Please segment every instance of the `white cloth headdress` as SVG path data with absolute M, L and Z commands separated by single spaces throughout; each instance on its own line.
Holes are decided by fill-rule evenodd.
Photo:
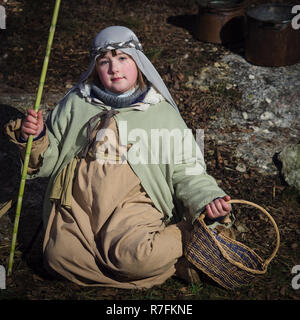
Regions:
M 120 26 L 113 26 L 103 29 L 94 39 L 90 50 L 91 62 L 87 71 L 82 74 L 78 83 L 72 88 L 68 94 L 81 86 L 88 78 L 94 69 L 96 59 L 104 52 L 111 50 L 117 49 L 131 56 L 140 70 L 146 78 L 173 107 L 178 110 L 177 106 L 165 84 L 161 77 L 153 65 L 143 52 L 142 47 L 136 35 L 128 28 Z

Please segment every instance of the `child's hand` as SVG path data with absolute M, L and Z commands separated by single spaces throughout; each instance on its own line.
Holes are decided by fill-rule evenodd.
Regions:
M 44 125 L 42 114 L 42 110 L 41 110 L 37 112 L 32 109 L 27 110 L 27 114 L 26 118 L 22 121 L 21 131 L 21 135 L 23 139 L 27 140 L 29 136 L 29 135 L 33 135 L 35 137 L 39 136 L 42 131 L 43 131 Z
M 209 219 L 215 219 L 220 217 L 225 216 L 230 213 L 231 207 L 227 202 L 228 201 L 231 199 L 230 196 L 227 195 L 222 198 L 219 198 L 213 201 L 206 206 L 206 214 Z

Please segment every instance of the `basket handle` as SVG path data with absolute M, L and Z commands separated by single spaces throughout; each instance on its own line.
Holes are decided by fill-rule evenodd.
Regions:
M 276 255 L 279 248 L 280 242 L 280 237 L 279 230 L 275 221 L 271 215 L 262 207 L 252 202 L 244 200 L 234 199 L 232 200 L 230 200 L 227 202 L 231 204 L 236 203 L 240 203 L 249 205 L 254 207 L 258 209 L 262 212 L 268 217 L 272 224 L 275 230 L 277 240 L 275 248 L 273 252 L 269 258 L 264 262 L 264 265 L 265 267 L 269 265 L 269 264 L 275 256 Z

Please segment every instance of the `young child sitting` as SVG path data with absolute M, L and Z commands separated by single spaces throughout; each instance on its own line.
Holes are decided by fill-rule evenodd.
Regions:
M 50 177 L 45 199 L 43 215 L 44 231 L 43 253 L 46 267 L 51 270 L 80 285 L 93 286 L 106 286 L 122 288 L 147 288 L 160 284 L 175 274 L 190 282 L 198 281 L 197 273 L 183 256 L 183 249 L 193 227 L 193 221 L 206 209 L 208 219 L 215 219 L 228 215 L 230 211 L 229 198 L 218 186 L 214 178 L 207 174 L 203 157 L 196 142 L 179 113 L 176 105 L 162 79 L 152 64 L 143 53 L 141 44 L 135 34 L 126 27 L 112 26 L 101 31 L 94 39 L 91 50 L 91 64 L 79 81 L 51 112 L 44 125 L 41 111 L 29 110 L 24 120 L 11 121 L 6 129 L 12 141 L 18 145 L 23 155 L 28 137 L 33 134 L 34 138 L 27 178 Z

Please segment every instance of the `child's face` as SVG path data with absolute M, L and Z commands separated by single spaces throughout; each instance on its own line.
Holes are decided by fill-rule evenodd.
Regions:
M 116 55 L 112 55 L 112 51 L 108 51 L 104 57 L 98 59 L 96 63 L 96 70 L 98 74 L 100 80 L 103 86 L 110 91 L 116 93 L 123 93 L 132 89 L 136 86 L 137 79 L 138 73 L 137 67 L 133 59 L 128 55 L 119 50 L 115 50 Z

